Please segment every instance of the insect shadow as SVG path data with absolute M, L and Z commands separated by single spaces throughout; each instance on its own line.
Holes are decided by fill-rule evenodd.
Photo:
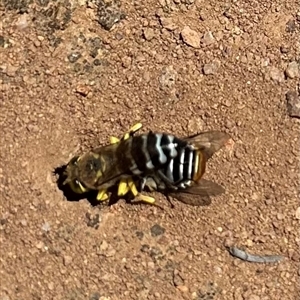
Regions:
M 96 199 L 98 191 L 94 190 L 90 191 L 80 194 L 75 193 L 70 187 L 67 183 L 66 185 L 63 184 L 66 178 L 64 174 L 65 168 L 66 170 L 66 165 L 62 165 L 54 169 L 53 173 L 57 178 L 56 183 L 58 187 L 63 193 L 66 199 L 71 202 L 77 202 L 83 199 L 87 199 L 89 202 L 93 207 L 101 205 L 102 203 L 106 205 L 110 206 L 117 203 L 119 199 L 123 199 L 127 202 L 125 203 L 135 204 L 139 204 L 137 203 L 139 202 L 135 203 L 132 202 L 133 198 L 131 195 L 127 194 L 125 196 L 119 197 L 117 194 L 118 187 L 114 186 L 108 189 L 108 191 L 110 194 L 109 200 L 105 201 L 100 201 Z

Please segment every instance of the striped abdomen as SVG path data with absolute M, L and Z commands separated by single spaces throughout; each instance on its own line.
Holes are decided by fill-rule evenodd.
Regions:
M 134 175 L 143 176 L 159 170 L 163 175 L 169 184 L 182 188 L 188 187 L 192 182 L 200 179 L 204 172 L 205 164 L 203 156 L 199 150 L 185 141 L 177 138 L 172 135 L 155 133 L 150 132 L 150 133 L 138 136 L 134 136 L 131 140 L 131 144 L 128 150 L 131 157 L 130 170 Z

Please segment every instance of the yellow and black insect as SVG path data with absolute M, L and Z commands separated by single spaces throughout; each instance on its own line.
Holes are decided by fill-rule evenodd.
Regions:
M 98 190 L 97 199 L 101 201 L 108 199 L 107 189 L 118 184 L 118 196 L 123 196 L 129 192 L 142 201 L 153 204 L 156 199 L 140 194 L 147 186 L 150 190 L 157 190 L 169 194 L 183 202 L 193 205 L 205 205 L 210 197 L 224 192 L 224 188 L 213 182 L 202 179 L 205 169 L 207 160 L 230 140 L 229 134 L 217 131 L 204 132 L 190 137 L 178 138 L 170 134 L 151 132 L 135 136 L 133 134 L 143 126 L 139 123 L 131 128 L 120 140 L 114 137 L 111 138 L 111 144 L 93 150 L 81 156 L 72 158 L 66 169 L 66 179 L 64 184 L 69 184 L 74 192 L 81 193 L 91 190 Z

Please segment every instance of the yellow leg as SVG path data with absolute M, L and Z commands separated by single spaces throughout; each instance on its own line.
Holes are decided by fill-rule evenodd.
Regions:
M 147 196 L 140 194 L 139 194 L 137 198 L 139 200 L 144 202 L 148 204 L 154 205 L 155 203 L 155 198 Z
M 137 123 L 131 127 L 124 135 L 121 139 L 122 140 L 126 140 L 127 139 L 133 134 L 142 128 L 142 124 L 141 123 Z M 111 137 L 110 138 L 110 143 L 113 144 L 117 143 L 121 140 L 119 138 L 113 136 Z
M 116 137 L 112 136 L 111 138 L 110 136 L 110 144 L 114 144 L 119 142 L 121 140 Z
M 126 140 L 127 139 L 133 134 L 142 128 L 142 124 L 141 123 L 137 123 L 131 127 L 128 132 L 126 132 L 124 136 L 123 135 L 122 140 Z
M 108 199 L 108 196 L 105 189 L 104 190 L 100 190 L 97 195 L 96 199 L 99 201 L 104 201 Z
M 127 180 L 127 184 L 133 195 L 136 196 L 138 195 L 138 191 L 135 184 L 131 178 Z
M 129 187 L 127 179 L 122 179 L 119 184 L 118 189 L 118 196 L 122 196 L 126 195 L 129 191 L 130 190 Z
M 119 184 L 118 189 L 118 196 L 124 196 L 130 191 L 132 192 L 135 197 L 138 193 L 137 189 L 132 179 L 122 179 Z M 137 123 L 131 127 L 124 135 L 121 139 L 121 140 L 125 140 L 127 139 L 134 133 L 140 129 L 141 129 L 142 125 L 141 123 Z M 116 137 L 112 136 L 111 138 L 110 136 L 110 143 L 113 144 L 120 142 L 120 139 Z

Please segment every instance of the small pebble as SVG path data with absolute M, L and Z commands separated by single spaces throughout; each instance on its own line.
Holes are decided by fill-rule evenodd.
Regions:
M 82 84 L 78 84 L 76 87 L 75 92 L 85 97 L 89 94 L 90 90 L 90 87 L 87 86 Z
M 36 248 L 41 249 L 44 247 L 44 243 L 41 241 L 40 241 L 36 243 Z
M 212 75 L 216 73 L 219 67 L 219 63 L 217 62 L 213 62 L 211 63 L 205 64 L 203 68 L 203 73 L 206 75 Z
M 185 26 L 181 32 L 181 36 L 184 42 L 185 43 L 190 46 L 194 48 L 200 48 L 200 36 L 198 32 L 193 30 L 188 26 Z
M 63 257 L 63 262 L 64 266 L 66 266 L 70 265 L 70 264 L 72 261 L 72 257 L 71 256 L 67 256 L 67 255 Z
M 155 224 L 155 225 L 151 227 L 150 232 L 151 230 L 151 235 L 154 237 L 164 234 L 165 230 L 164 228 L 157 224 Z
M 108 244 L 105 240 L 103 241 L 102 242 L 100 246 L 100 250 L 103 251 L 107 250 L 108 248 Z
M 287 107 L 287 111 L 289 116 L 292 117 L 300 118 L 300 95 L 295 91 L 289 91 L 286 93 Z
M 300 205 L 296 210 L 296 211 L 295 215 L 296 219 L 300 220 Z
M 276 82 L 280 83 L 284 82 L 285 79 L 284 74 L 282 71 L 275 67 L 271 67 L 269 72 L 270 76 L 271 79 Z
M 214 43 L 215 41 L 215 39 L 212 33 L 212 32 L 209 31 L 205 33 L 201 41 L 203 45 L 208 46 Z
M 47 222 L 45 222 L 42 226 L 42 230 L 47 232 L 50 231 L 50 224 Z
M 154 30 L 151 28 L 145 28 L 143 31 L 143 35 L 146 40 L 149 41 L 153 39 L 155 35 Z
M 77 61 L 81 56 L 81 53 L 77 52 L 75 52 L 70 54 L 69 53 L 68 58 L 69 62 L 73 63 Z
M 287 32 L 292 33 L 296 31 L 297 27 L 295 20 L 291 19 L 286 23 L 286 30 Z
M 167 18 L 161 17 L 160 20 L 161 25 L 166 29 L 172 31 L 176 29 L 177 27 L 177 26 L 173 21 L 171 18 Z
M 188 292 L 189 290 L 187 286 L 183 285 L 178 285 L 180 286 L 176 286 L 177 289 L 184 293 Z
M 300 77 L 300 72 L 298 63 L 295 61 L 289 63 L 287 69 L 286 68 L 285 73 L 287 77 L 292 79 Z

